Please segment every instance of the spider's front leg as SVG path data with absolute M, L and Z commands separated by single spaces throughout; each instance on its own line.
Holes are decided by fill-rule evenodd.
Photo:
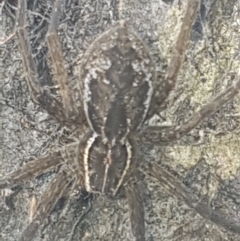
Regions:
M 62 172 L 56 175 L 57 176 L 51 183 L 48 189 L 44 193 L 40 200 L 35 213 L 33 219 L 24 232 L 19 241 L 31 241 L 33 238 L 39 227 L 43 222 L 50 210 L 56 202 L 62 195 L 62 193 L 66 188 L 68 183 L 66 183 L 66 178 Z M 61 165 L 63 162 L 60 151 L 49 155 L 47 155 L 36 160 L 28 162 L 28 163 L 16 171 L 11 173 L 0 179 L 0 189 L 8 187 L 12 187 L 20 184 L 25 181 L 30 180 L 35 177 L 43 173 L 47 172 L 51 170 L 55 167 Z
M 77 186 L 79 189 L 79 182 L 81 186 L 81 179 L 78 178 L 79 173 L 79 169 L 78 162 L 74 162 L 74 159 L 78 159 L 75 154 L 79 146 L 79 143 L 75 144 L 76 143 L 65 146 L 61 151 L 58 151 L 29 162 L 17 170 L 11 173 L 0 179 L 0 188 L 13 187 L 40 175 L 49 171 L 57 167 L 60 167 L 60 169 L 56 176 L 51 182 L 48 187 L 44 192 L 39 201 L 35 212 L 31 221 L 28 225 L 20 239 L 20 241 L 31 241 L 34 237 L 39 228 L 44 222 L 47 216 L 51 211 L 56 203 L 63 195 L 70 183 Z M 76 182 L 72 183 L 73 179 Z
M 47 216 L 50 212 L 59 199 L 62 197 L 73 180 L 72 175 L 71 175 L 63 169 L 62 169 L 51 182 L 48 187 L 44 192 L 36 208 L 36 211 L 31 222 L 29 223 L 27 227 L 24 231 L 19 241 L 32 241 L 37 232 L 39 228 L 43 223 Z
M 58 166 L 62 164 L 63 162 L 61 155 L 61 154 L 58 150 L 57 152 L 41 157 L 36 160 L 32 161 L 29 161 L 28 163 L 17 170 L 13 172 L 8 174 L 2 178 L 0 178 L 0 189 L 13 187 L 40 175 L 49 171 Z
M 162 187 L 169 193 L 184 201 L 188 206 L 192 208 L 203 217 L 213 222 L 227 230 L 234 233 L 240 234 L 240 226 L 233 220 L 227 219 L 225 214 L 222 212 L 214 209 L 208 205 L 200 201 L 198 197 L 194 194 L 181 182 L 175 177 L 163 168 L 155 164 L 151 164 L 146 168 L 149 170 L 149 174 L 158 180 Z
M 67 74 L 64 65 L 63 57 L 61 51 L 60 44 L 58 40 L 56 30 L 58 26 L 58 18 L 60 13 L 61 7 L 61 0 L 55 1 L 54 7 L 49 29 L 47 35 L 47 42 L 50 54 L 53 64 L 53 68 L 56 81 L 60 90 L 59 91 L 61 96 L 62 102 L 61 102 L 54 96 L 49 93 L 46 89 L 42 88 L 39 82 L 39 74 L 37 71 L 36 65 L 34 61 L 30 44 L 28 38 L 26 28 L 26 0 L 18 0 L 18 7 L 16 25 L 16 34 L 18 38 L 19 46 L 22 57 L 23 63 L 26 73 L 26 78 L 32 98 L 35 102 L 39 103 L 41 107 L 45 109 L 48 113 L 56 118 L 59 122 L 69 126 L 69 123 L 82 123 L 83 114 L 78 111 L 74 108 L 73 102 L 69 88 L 67 82 Z
M 10 188 L 21 184 L 22 183 L 32 179 L 42 174 L 53 170 L 54 169 L 66 164 L 72 167 L 73 171 L 76 175 L 79 175 L 78 169 L 80 168 L 77 158 L 75 154 L 79 147 L 79 143 L 71 143 L 56 151 L 38 158 L 34 160 L 28 162 L 17 170 L 5 175 L 3 178 L 0 178 L 0 189 L 6 188 Z
M 136 239 L 136 241 L 145 241 L 145 218 L 143 202 L 141 195 L 140 190 L 138 187 L 138 180 L 133 180 L 135 179 L 131 177 L 129 181 L 124 185 L 125 187 L 126 196 L 128 201 L 129 210 L 131 223 L 132 228 L 132 232 Z

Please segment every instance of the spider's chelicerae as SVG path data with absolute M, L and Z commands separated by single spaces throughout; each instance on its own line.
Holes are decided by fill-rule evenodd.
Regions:
M 144 166 L 144 161 L 136 157 L 137 143 L 142 142 L 154 144 L 166 144 L 181 138 L 187 134 L 202 122 L 202 120 L 217 111 L 222 105 L 231 100 L 237 95 L 240 89 L 240 77 L 236 77 L 232 85 L 214 98 L 180 126 L 147 126 L 143 128 L 143 123 L 159 111 L 159 102 L 164 102 L 175 86 L 178 74 L 184 59 L 184 54 L 189 40 L 191 28 L 194 22 L 199 5 L 199 1 L 195 0 L 188 2 L 180 31 L 167 69 L 165 78 L 159 82 L 155 75 L 155 68 L 149 50 L 136 34 L 130 28 L 125 21 L 120 21 L 111 28 L 102 34 L 90 45 L 81 61 L 81 69 L 79 76 L 78 90 L 82 101 L 76 101 L 68 85 L 68 77 L 65 68 L 57 31 L 58 23 L 61 12 L 62 0 L 56 0 L 46 38 L 56 83 L 58 97 L 54 96 L 50 91 L 40 86 L 38 73 L 34 62 L 27 34 L 25 20 L 26 0 L 18 0 L 16 33 L 24 67 L 26 72 L 26 80 L 33 99 L 63 126 L 77 133 L 77 129 L 87 124 L 88 130 L 83 138 L 79 138 L 74 142 L 26 164 L 18 170 L 6 175 L 0 179 L 0 188 L 10 188 L 58 167 L 58 172 L 45 191 L 40 199 L 28 225 L 20 238 L 21 241 L 33 240 L 38 229 L 44 222 L 58 200 L 70 190 L 85 190 L 90 193 L 117 196 L 119 192 L 124 192 L 128 202 L 133 235 L 136 241 L 145 241 L 145 225 L 143 201 L 139 186 L 139 165 L 148 169 L 147 173 L 156 178 L 165 189 L 184 201 L 201 215 L 228 230 L 240 234 L 240 226 L 202 202 L 182 183 L 174 176 L 160 166 L 153 163 Z

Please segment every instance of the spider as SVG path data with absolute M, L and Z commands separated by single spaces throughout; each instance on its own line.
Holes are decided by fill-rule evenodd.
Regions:
M 32 219 L 20 237 L 21 241 L 33 240 L 37 231 L 60 198 L 66 193 L 68 189 L 85 190 L 90 193 L 102 195 L 117 196 L 120 191 L 124 191 L 128 202 L 133 235 L 136 241 L 145 241 L 144 208 L 138 184 L 138 166 L 145 164 L 138 160 L 135 153 L 138 141 L 147 142 L 154 144 L 166 144 L 183 137 L 203 121 L 207 117 L 219 109 L 222 105 L 236 96 L 240 89 L 240 78 L 236 78 L 233 85 L 217 96 L 180 126 L 167 126 L 163 127 L 153 126 L 143 127 L 144 122 L 148 120 L 158 111 L 159 102 L 165 102 L 176 83 L 177 77 L 183 61 L 185 51 L 189 40 L 191 28 L 194 22 L 199 4 L 197 0 L 189 1 L 186 10 L 179 35 L 177 39 L 164 81 L 160 83 L 156 81 L 154 64 L 148 49 L 138 36 L 130 29 L 125 21 L 121 21 L 98 37 L 89 47 L 83 58 L 79 75 L 78 90 L 82 97 L 81 101 L 75 102 L 68 85 L 67 75 L 57 34 L 58 21 L 61 14 L 62 0 L 55 1 L 51 20 L 46 39 L 58 88 L 59 97 L 55 97 L 40 85 L 37 72 L 25 27 L 26 0 L 18 0 L 16 32 L 23 63 L 26 73 L 26 80 L 33 99 L 62 125 L 72 130 L 87 124 L 88 128 L 84 137 L 53 152 L 28 163 L 16 171 L 8 174 L 0 179 L 0 189 L 12 187 L 57 167 L 59 168 L 55 178 L 51 182 L 43 194 L 37 205 L 36 212 L 32 215 Z M 204 217 L 233 232 L 240 234 L 240 226 L 226 219 L 223 214 L 218 213 L 198 200 L 185 185 L 174 176 L 160 166 L 153 163 L 147 165 L 148 173 L 158 180 L 160 185 L 184 201 Z

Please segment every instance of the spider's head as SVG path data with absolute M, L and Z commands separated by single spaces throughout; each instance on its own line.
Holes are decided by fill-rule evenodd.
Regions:
M 132 157 L 132 148 L 129 142 L 127 141 L 123 144 L 117 141 L 113 147 L 108 143 L 104 143 L 101 137 L 93 132 L 92 132 L 86 143 L 85 148 L 83 152 L 83 161 L 84 177 L 85 187 L 88 192 L 94 192 L 107 193 L 115 195 L 125 179 L 129 169 Z

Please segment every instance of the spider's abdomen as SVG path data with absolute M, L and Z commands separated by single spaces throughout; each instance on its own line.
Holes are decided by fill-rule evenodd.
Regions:
M 134 33 L 130 31 L 125 22 L 121 21 L 115 27 L 107 31 L 97 38 L 89 48 L 83 60 L 81 78 L 82 78 L 84 110 L 90 127 L 93 131 L 102 137 L 102 141 L 109 144 L 109 146 L 113 146 L 117 143 L 125 143 L 125 139 L 129 132 L 136 129 L 143 121 L 147 113 L 150 104 L 152 93 L 152 83 L 154 79 L 154 70 L 153 63 L 148 50 L 142 42 Z

